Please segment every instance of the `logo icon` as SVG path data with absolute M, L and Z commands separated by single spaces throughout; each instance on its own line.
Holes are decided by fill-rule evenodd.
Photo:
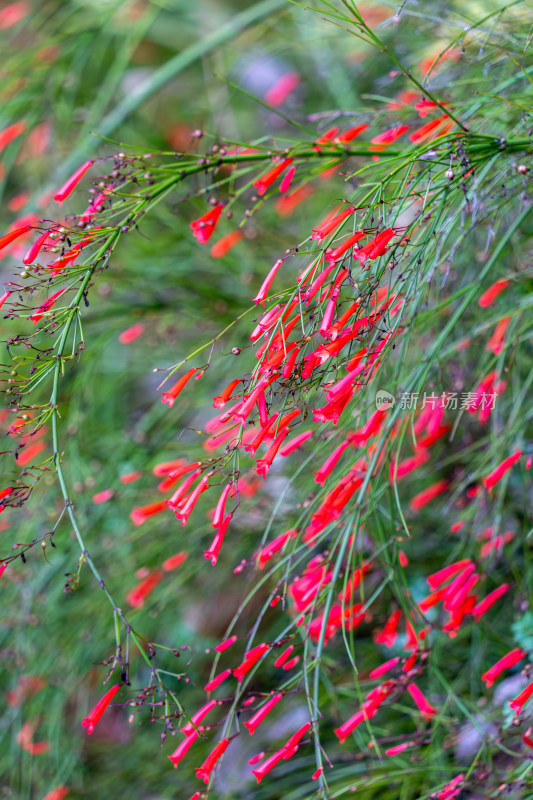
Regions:
M 378 390 L 376 394 L 375 400 L 376 408 L 379 410 L 386 410 L 393 407 L 396 401 L 394 396 L 386 390 Z

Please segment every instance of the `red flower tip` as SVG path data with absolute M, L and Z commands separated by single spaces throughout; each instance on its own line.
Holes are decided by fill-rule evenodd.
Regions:
M 214 231 L 219 220 L 221 214 L 224 207 L 224 203 L 218 203 L 201 217 L 191 222 L 190 227 L 195 237 L 200 243 L 205 244 L 207 243 Z
M 31 229 L 31 225 L 24 225 L 8 233 L 1 237 L 0 238 L 0 250 L 6 247 L 12 242 L 26 233 Z
M 111 701 L 123 685 L 121 684 L 117 684 L 110 688 L 86 718 L 82 719 L 82 726 L 88 728 L 87 732 L 89 735 L 93 733 L 94 728 L 101 718 Z
M 94 160 L 88 160 L 70 177 L 56 193 L 53 199 L 57 202 L 61 204 L 72 192 L 88 170 L 89 170 L 94 163 Z

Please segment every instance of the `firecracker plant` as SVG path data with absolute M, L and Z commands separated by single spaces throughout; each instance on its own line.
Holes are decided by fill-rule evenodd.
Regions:
M 376 89 L 364 106 L 291 115 L 283 105 L 300 82 L 297 73 L 286 73 L 266 98 L 244 102 L 277 111 L 286 126 L 251 139 L 222 136 L 206 128 L 192 131 L 187 145 L 162 151 L 109 142 L 54 189 L 45 211 L 13 222 L 0 241 L 13 267 L 3 292 L 5 473 L 0 498 L 12 521 L 42 512 L 45 501 L 56 511 L 53 524 L 24 542 L 3 540 L 2 580 L 18 590 L 26 568 L 43 577 L 74 535 L 79 554 L 66 579 L 65 597 L 82 592 L 109 632 L 91 643 L 94 700 L 66 723 L 71 737 L 96 734 L 112 711 L 133 727 L 149 726 L 153 736 L 152 766 L 167 797 L 362 798 L 526 798 L 533 792 L 531 550 L 532 403 L 531 94 L 530 24 L 525 3 L 483 9 L 451 32 L 436 21 L 424 57 L 397 55 L 396 26 L 417 24 L 408 7 L 390 9 L 377 23 L 356 2 L 339 0 L 294 13 L 318 13 L 338 36 L 374 48 L 396 90 L 387 96 Z M 105 287 L 124 246 L 140 253 L 148 240 L 151 248 L 141 273 L 148 294 L 154 290 L 151 262 L 160 256 L 169 275 L 187 248 L 212 261 L 213 294 L 224 293 L 222 330 L 204 319 L 189 352 L 175 339 L 176 356 L 165 363 L 151 347 L 150 396 L 142 436 L 129 440 L 127 463 L 88 501 L 105 513 L 90 524 L 74 463 L 84 457 L 80 419 L 72 416 L 74 388 L 85 379 L 84 402 L 98 401 L 99 381 L 81 377 L 91 350 L 91 326 L 105 326 Z M 208 604 L 213 591 L 227 618 L 220 636 L 176 639 L 171 629 L 152 624 L 160 608 L 174 618 L 187 614 L 185 600 Z M 126 528 L 98 535 L 113 507 L 127 514 L 137 576 L 126 575 L 112 551 Z M 142 314 L 124 317 L 119 342 L 132 351 L 159 322 L 154 304 Z M 40 719 L 24 719 L 17 745 L 36 758 L 55 744 L 35 740 Z M 37 664 L 20 672 L 13 704 L 44 689 Z M 233 269 L 242 247 L 261 253 L 261 267 Z M 110 356 L 106 368 L 118 406 L 126 389 Z M 178 251 L 173 252 L 167 233 L 176 218 L 183 227 Z M 136 545 L 150 538 L 150 564 L 135 559 Z M 74 784 L 47 787 L 55 800 L 68 790 L 90 797 Z M 1 135 L 7 144 L 25 132 L 15 120 Z M 76 664 L 78 688 L 92 666 Z M 129 797 L 135 794 L 137 764 L 131 769 Z M 68 625 L 68 602 L 56 624 Z

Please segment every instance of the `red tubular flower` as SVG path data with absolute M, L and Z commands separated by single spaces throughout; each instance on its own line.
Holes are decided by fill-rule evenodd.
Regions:
M 263 569 L 267 562 L 273 558 L 276 553 L 283 549 L 283 548 L 288 541 L 296 537 L 298 531 L 295 529 L 289 529 L 260 550 L 257 556 L 259 570 Z
M 229 523 L 232 519 L 232 515 L 228 514 L 220 525 L 209 550 L 204 551 L 204 557 L 211 561 L 211 565 L 215 566 L 217 562 L 219 554 Z
M 521 691 L 517 697 L 512 700 L 509 704 L 511 709 L 515 711 L 518 716 L 521 713 L 523 705 L 527 702 L 533 693 L 533 681 Z
M 156 464 L 152 469 L 152 473 L 157 477 L 161 477 L 170 473 L 186 465 L 186 461 L 183 459 L 177 459 L 172 461 L 166 462 L 161 462 L 160 464 Z M 193 467 L 197 467 L 200 463 L 196 463 Z
M 279 268 L 283 263 L 283 259 L 278 259 L 273 266 L 269 272 L 262 285 L 258 293 L 255 298 L 252 298 L 252 301 L 258 304 L 264 304 L 267 297 L 272 283 L 276 275 Z
M 0 491 L 0 500 L 2 500 L 7 497 L 14 491 L 13 487 L 7 487 Z
M 505 545 L 514 540 L 514 532 L 508 531 L 503 534 L 496 536 L 483 544 L 480 550 L 480 554 L 481 558 L 487 558 L 491 553 L 501 551 Z
M 388 242 L 394 237 L 395 233 L 394 229 L 388 228 L 379 234 L 366 245 L 358 250 L 354 255 L 354 258 L 359 259 L 360 263 L 363 264 L 367 257 L 373 260 L 382 255 L 386 252 Z
M 159 483 L 157 488 L 161 492 L 165 493 L 174 487 L 174 486 L 184 474 L 193 470 L 199 465 L 197 464 L 193 465 L 186 465 L 171 472 Z
M 177 768 L 178 764 L 183 758 L 199 736 L 198 732 L 192 729 L 190 734 L 184 739 L 173 753 L 173 754 L 167 757 L 170 759 L 175 769 Z
M 435 110 L 439 108 L 437 104 L 431 101 L 423 99 L 413 104 L 414 109 L 418 111 L 420 117 L 423 118 L 427 116 L 430 112 Z M 446 105 L 444 102 L 442 105 Z
M 410 742 L 404 742 L 385 750 L 385 755 L 389 756 L 393 756 L 401 753 L 408 748 L 413 746 L 414 743 Z
M 225 235 L 211 247 L 210 252 L 211 257 L 218 259 L 223 257 L 244 238 L 242 230 L 238 229 Z
M 238 635 L 234 635 L 225 640 L 220 643 L 214 648 L 216 652 L 223 652 L 231 647 L 238 639 Z
M 448 117 L 444 116 L 429 122 L 410 134 L 409 137 L 410 141 L 416 144 L 419 142 L 429 138 L 433 138 L 432 134 L 434 134 L 436 130 Z
M 382 425 L 387 416 L 387 410 L 378 410 L 371 415 L 371 416 L 362 428 L 348 435 L 348 440 L 353 446 L 360 447 L 364 446 L 371 437 L 379 433 Z M 361 368 L 356 366 L 353 372 L 361 372 Z
M 0 132 L 0 151 L 4 149 L 16 138 L 20 135 L 25 132 L 27 126 L 25 122 L 21 121 L 12 124 Z
M 406 639 L 404 647 L 404 650 L 410 651 L 412 650 L 417 651 L 419 648 L 419 643 L 416 631 L 413 625 L 410 620 L 406 618 L 405 622 L 406 632 Z
M 134 608 L 140 608 L 144 606 L 145 601 L 147 598 L 161 581 L 163 577 L 163 573 L 159 570 L 154 570 L 135 587 L 126 594 L 126 601 Z
M 300 448 L 305 442 L 313 436 L 314 431 L 308 430 L 297 435 L 280 450 L 280 454 L 283 458 L 291 454 L 296 450 Z
M 230 742 L 230 738 L 224 738 L 218 743 L 203 763 L 201 767 L 195 769 L 196 777 L 204 781 L 206 785 L 209 781 L 210 776 L 217 763 L 227 748 Z
M 418 657 L 418 653 L 416 652 L 415 652 L 408 658 L 402 668 L 403 673 L 408 673 L 413 668 L 416 663 Z
M 394 690 L 396 684 L 393 680 L 389 680 L 371 690 L 366 696 L 366 700 L 363 705 L 363 709 L 367 714 L 378 709 L 387 698 Z
M 350 236 L 334 249 L 330 251 L 326 251 L 325 258 L 326 262 L 335 262 L 343 257 L 346 252 L 362 238 L 366 235 L 364 231 L 358 232 Z
M 49 741 L 34 742 L 33 738 L 35 731 L 36 723 L 30 721 L 26 721 L 17 735 L 16 740 L 22 749 L 34 756 L 43 754 L 49 751 L 51 746 Z
M 241 379 L 235 379 L 230 382 L 220 395 L 214 398 L 213 408 L 222 408 L 227 402 L 230 398 L 233 392 L 236 387 L 241 381 Z
M 504 670 L 510 669 L 518 664 L 521 660 L 527 656 L 526 652 L 520 648 L 515 648 L 500 659 L 488 670 L 482 674 L 481 678 L 485 683 L 487 688 L 491 687 L 499 676 Z
M 419 709 L 423 718 L 429 720 L 438 713 L 437 709 L 432 706 L 415 683 L 410 683 L 407 688 L 407 690 Z
M 315 297 L 318 292 L 327 278 L 333 270 L 336 264 L 332 261 L 328 266 L 317 275 L 310 286 L 309 286 L 304 295 L 306 308 L 310 304 L 311 300 Z
M 301 415 L 301 409 L 296 408 L 289 413 L 284 415 L 279 422 L 278 431 L 279 433 L 283 429 L 289 426 L 297 417 Z
M 444 607 L 448 610 L 452 610 L 453 606 L 457 602 L 458 598 L 460 603 L 463 598 L 461 596 L 465 585 L 469 582 L 470 578 L 475 571 L 475 565 L 471 563 L 462 569 L 445 589 L 443 594 L 444 602 Z
M 316 141 L 316 145 L 325 145 L 331 142 L 336 136 L 339 132 L 340 128 L 336 126 L 334 126 L 323 133 Z M 313 149 L 320 152 L 320 147 L 314 147 Z
M 282 105 L 299 84 L 301 79 L 298 73 L 294 72 L 290 72 L 283 75 L 267 92 L 264 97 L 265 103 L 271 106 L 276 107 Z
M 346 440 L 345 440 L 339 444 L 326 460 L 320 469 L 314 473 L 315 477 L 315 482 L 323 486 L 325 482 L 341 458 L 344 452 L 348 447 L 350 443 Z
M 334 384 L 325 389 L 327 399 L 330 403 L 334 403 L 338 402 L 347 394 L 351 395 L 353 391 L 353 385 L 358 377 L 364 369 L 362 365 L 358 365 L 346 375 Z
M 378 644 L 382 644 L 389 648 L 393 647 L 398 636 L 398 626 L 402 616 L 402 611 L 399 609 L 393 612 L 387 621 L 382 631 L 374 635 L 374 641 Z
M 210 238 L 214 231 L 224 207 L 224 203 L 218 203 L 201 217 L 191 222 L 190 227 L 193 232 L 194 237 L 202 244 L 206 244 Z
M 24 225 L 6 234 L 0 238 L 0 250 L 4 249 L 7 246 L 12 242 L 26 233 L 31 230 L 31 225 Z
M 436 795 L 438 800 L 453 800 L 462 792 L 462 784 L 464 779 L 464 775 L 460 774 L 453 779 L 440 790 Z
M 413 471 L 417 469 L 428 461 L 431 456 L 427 450 L 420 449 L 416 455 L 399 462 L 394 462 L 390 464 L 389 473 L 389 480 L 392 484 L 396 480 L 398 480 Z
M 268 189 L 275 181 L 293 162 L 293 158 L 287 158 L 275 166 L 264 175 L 253 183 L 253 185 L 257 190 L 257 194 L 260 196 L 264 195 Z
M 410 129 L 408 125 L 399 125 L 385 131 L 372 139 L 370 143 L 378 145 L 388 145 L 393 143 Z
M 252 332 L 250 336 L 250 341 L 256 341 L 276 324 L 282 315 L 285 316 L 283 307 L 280 307 L 280 304 L 276 304 L 265 312 Z
M 87 223 L 91 221 L 97 214 L 103 210 L 105 202 L 108 196 L 113 191 L 114 185 L 110 185 L 103 188 L 103 191 L 94 196 L 89 205 L 80 217 L 80 222 Z
M 260 363 L 260 369 L 259 374 L 270 373 L 278 368 L 290 352 L 295 346 L 294 342 L 287 344 L 285 350 L 282 346 L 268 358 L 263 358 Z M 259 398 L 263 397 L 262 404 L 265 397 L 261 394 Z M 264 420 L 266 420 L 266 416 L 263 412 Z M 263 420 L 261 420 L 262 424 Z
M 0 562 L 0 576 L 3 574 L 7 567 L 7 563 L 6 562 L 2 562 L 1 564 Z
M 443 631 L 447 632 L 450 638 L 455 638 L 465 617 L 469 614 L 471 614 L 476 602 L 476 596 L 472 594 L 467 596 L 460 605 L 454 606 L 450 613 L 450 617 L 443 627 Z M 473 577 L 477 580 L 476 576 Z
M 213 520 L 210 526 L 216 528 L 223 523 L 225 516 L 225 506 L 229 495 L 233 486 L 229 482 L 224 488 L 222 492 L 214 512 Z
M 510 281 L 506 279 L 500 279 L 495 282 L 482 294 L 478 300 L 478 305 L 482 308 L 489 307 L 496 299 L 499 295 L 510 283 Z
M 389 660 L 376 668 L 369 673 L 369 678 L 373 679 L 377 679 L 391 670 L 399 663 L 401 657 L 396 657 Z
M 429 433 L 425 436 L 421 438 L 417 441 L 417 445 L 416 449 L 424 450 L 426 448 L 430 447 L 437 441 L 449 432 L 451 428 L 451 424 L 443 424 L 435 428 Z
M 308 197 L 313 193 L 313 189 L 307 185 L 302 185 L 289 194 L 279 196 L 275 204 L 275 209 L 278 215 L 283 218 L 286 218 L 291 216 L 296 208 Z
M 189 517 L 201 495 L 204 492 L 209 488 L 209 480 L 212 474 L 211 472 L 202 478 L 190 495 L 179 504 L 179 508 L 175 510 L 176 519 L 180 519 L 184 526 L 187 522 Z
M 39 236 L 37 239 L 30 247 L 26 253 L 22 260 L 25 265 L 32 264 L 46 241 L 49 237 L 52 230 L 49 230 Z
M 272 377 L 263 377 L 246 397 L 235 412 L 231 416 L 236 421 L 240 421 L 244 424 L 256 404 L 261 393 L 272 383 L 276 380 L 276 376 Z
M 510 588 L 509 584 L 502 584 L 490 593 L 482 600 L 477 603 L 472 610 L 472 615 L 473 613 L 476 622 L 497 602 L 499 598 L 505 594 Z
M 106 489 L 96 493 L 92 497 L 92 502 L 96 504 L 101 504 L 109 501 L 114 495 L 114 491 L 111 489 Z
M 93 160 L 88 160 L 70 177 L 56 193 L 53 198 L 57 202 L 60 204 L 69 196 L 86 173 L 90 169 L 94 162 Z
M 252 440 L 248 442 L 244 442 L 244 449 L 254 455 L 259 447 L 265 439 L 272 436 L 272 431 L 275 424 L 279 417 L 279 413 L 275 412 L 259 430 Z
M 309 731 L 312 726 L 312 722 L 308 722 L 303 725 L 293 734 L 289 738 L 286 743 L 283 749 L 290 752 L 297 746 L 305 734 Z
M 442 479 L 433 484 L 413 497 L 409 503 L 410 507 L 413 511 L 416 511 L 427 505 L 434 499 L 448 488 L 448 480 Z
M 485 349 L 497 355 L 502 351 L 505 339 L 505 334 L 511 319 L 510 317 L 504 317 L 497 325 L 492 335 L 486 344 Z
M 243 662 L 235 669 L 233 671 L 234 676 L 241 682 L 247 673 L 269 649 L 270 645 L 263 643 L 248 651 Z
M 251 772 L 256 776 L 258 785 L 264 777 L 283 759 L 284 759 L 289 751 L 285 748 L 282 748 L 271 755 L 256 769 Z
M 145 326 L 141 323 L 137 323 L 123 331 L 119 334 L 118 339 L 119 343 L 123 345 L 128 345 L 137 339 L 143 334 L 145 330 Z
M 162 569 L 166 572 L 172 571 L 180 566 L 187 560 L 189 554 L 185 551 L 181 551 L 165 560 L 161 565 Z
M 210 712 L 214 708 L 219 704 L 215 699 L 209 701 L 205 704 L 191 717 L 191 721 L 186 723 L 180 732 L 185 734 L 188 737 L 192 735 L 198 736 L 198 734 L 196 729 L 203 720 Z
M 335 308 L 338 297 L 340 291 L 339 289 L 335 289 L 332 294 L 330 299 L 327 304 L 326 309 L 319 328 L 319 332 L 325 337 L 326 331 L 330 328 L 333 318 L 335 312 Z
M 201 468 L 196 468 L 183 482 L 176 490 L 168 501 L 163 501 L 171 509 L 175 512 L 179 510 L 180 506 L 185 502 L 185 497 L 190 488 L 195 481 L 201 474 Z
M 296 171 L 296 166 L 292 166 L 287 172 L 283 178 L 280 184 L 279 191 L 282 193 L 287 192 L 290 187 Z
M 360 124 L 360 125 L 352 127 L 335 137 L 335 142 L 341 144 L 345 144 L 351 141 L 362 133 L 369 128 L 367 124 Z
M 274 695 L 255 713 L 249 721 L 244 723 L 244 725 L 252 736 L 256 729 L 266 717 L 278 702 L 282 699 L 283 695 L 280 691 Z
M 82 726 L 88 728 L 87 732 L 89 735 L 93 733 L 94 728 L 101 718 L 111 701 L 120 689 L 123 684 L 117 684 L 110 688 L 86 718 L 82 719 Z
M 286 663 L 290 657 L 294 649 L 294 645 L 289 645 L 279 656 L 274 663 L 274 666 L 278 668 L 282 667 Z
M 19 466 L 25 466 L 33 461 L 42 451 L 46 449 L 46 443 L 43 441 L 38 441 L 33 444 L 25 446 L 24 450 L 19 451 L 18 459 L 17 462 Z M 4 506 L 0 506 L 0 512 L 3 510 Z
M 372 717 L 377 713 L 376 709 L 372 710 L 368 713 L 364 708 L 357 712 L 338 728 L 334 730 L 335 735 L 338 737 L 341 744 L 347 739 L 354 730 L 366 720 L 370 719 Z
M 522 451 L 519 450 L 509 456 L 486 477 L 482 481 L 486 489 L 490 492 L 496 483 L 500 481 L 505 473 L 522 457 Z
M 355 313 L 356 313 L 360 306 L 360 301 L 356 301 L 350 305 L 346 311 L 340 316 L 330 330 L 329 337 L 333 342 L 337 339 L 346 324 Z
M 327 218 L 317 229 L 313 229 L 311 239 L 316 240 L 321 240 L 326 237 L 340 226 L 343 221 L 349 216 L 355 212 L 355 208 L 348 208 L 332 217 Z
M 55 302 L 67 289 L 63 289 L 55 293 L 42 304 L 29 318 L 35 325 L 54 304 Z
M 268 473 L 274 459 L 283 442 L 289 433 L 288 428 L 284 428 L 276 437 L 265 454 L 263 458 L 257 460 L 256 465 L 256 472 L 264 478 L 265 478 Z
M 134 525 L 139 526 L 144 523 L 148 519 L 164 511 L 167 507 L 167 501 L 159 501 L 142 507 L 135 507 L 130 514 L 130 518 Z
M 196 368 L 191 368 L 174 384 L 170 390 L 163 392 L 161 399 L 162 402 L 167 404 L 171 409 L 177 397 L 197 370 Z
M 62 800 L 70 793 L 70 789 L 67 786 L 61 785 L 56 787 L 49 792 L 42 800 Z
M 204 690 L 207 692 L 213 691 L 215 689 L 231 675 L 231 669 L 228 668 L 215 677 L 205 685 Z
M 445 567 L 438 571 L 426 577 L 426 580 L 431 589 L 434 590 L 441 586 L 450 578 L 455 575 L 468 566 L 473 565 L 471 559 L 463 559 Z

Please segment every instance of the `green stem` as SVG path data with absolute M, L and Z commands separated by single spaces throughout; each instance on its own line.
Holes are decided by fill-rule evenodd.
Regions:
M 90 267 L 86 272 L 71 308 L 71 313 L 65 324 L 58 344 L 52 391 L 50 400 L 51 414 L 52 438 L 55 464 L 58 478 L 65 505 L 76 538 L 82 553 L 100 587 L 104 592 L 115 613 L 130 630 L 138 649 L 148 666 L 152 669 L 152 663 L 142 647 L 135 633 L 130 627 L 122 612 L 115 602 L 87 549 L 81 532 L 79 528 L 69 495 L 63 470 L 59 450 L 57 417 L 58 418 L 57 408 L 59 379 L 61 368 L 62 358 L 69 332 L 79 304 L 93 274 L 94 268 Z

